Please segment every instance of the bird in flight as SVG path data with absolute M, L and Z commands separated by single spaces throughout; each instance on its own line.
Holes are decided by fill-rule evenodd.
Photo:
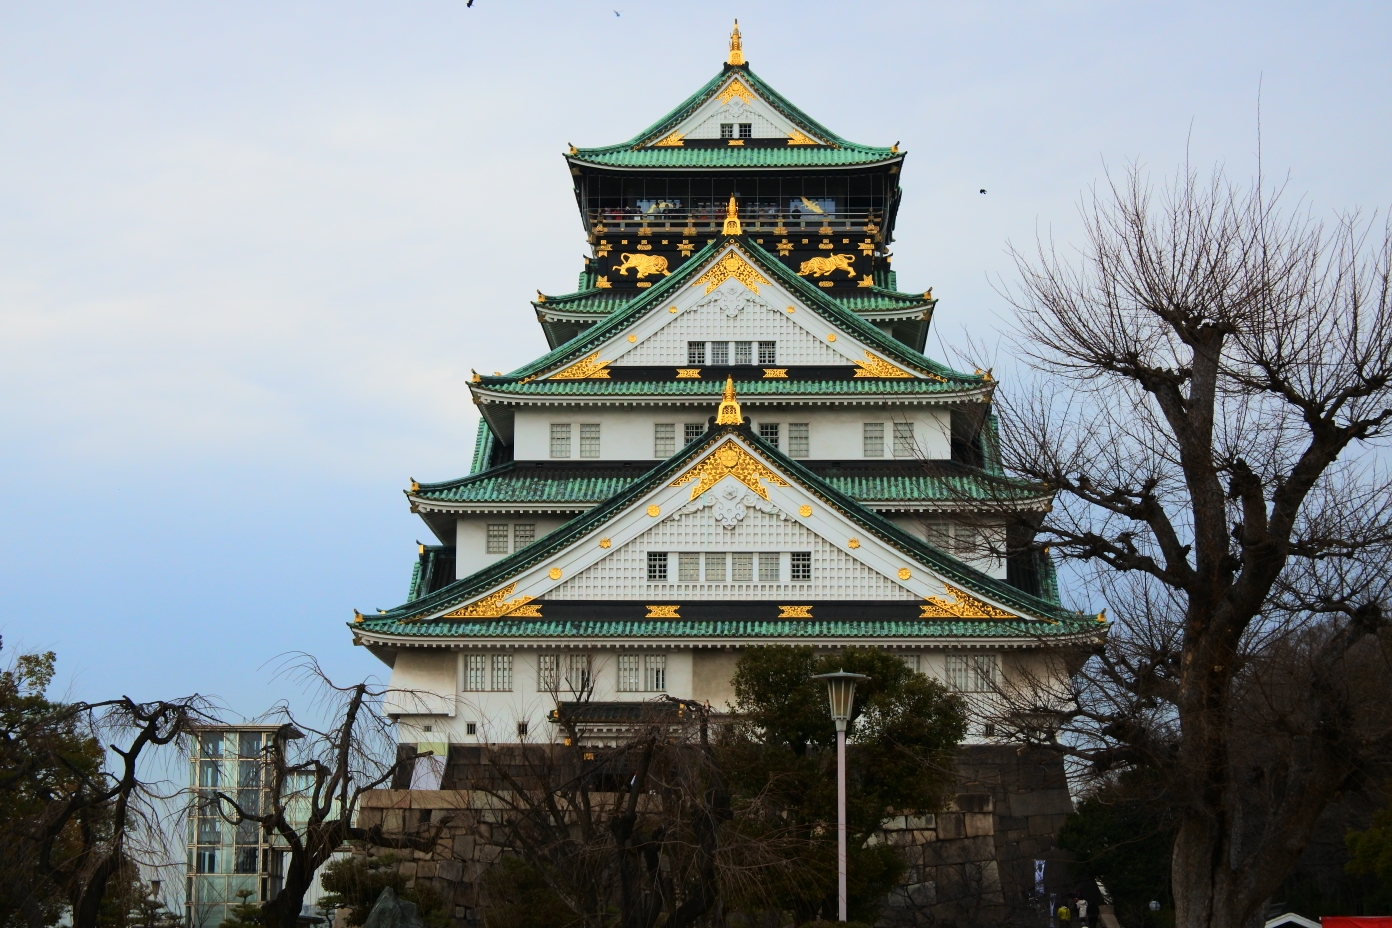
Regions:
M 614 14 L 616 18 L 621 16 L 621 15 L 620 11 L 614 10 Z

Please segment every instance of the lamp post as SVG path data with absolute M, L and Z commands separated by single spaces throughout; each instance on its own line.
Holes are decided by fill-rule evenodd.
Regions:
M 846 776 L 845 753 L 846 733 L 852 710 L 856 683 L 870 678 L 865 675 L 840 670 L 834 673 L 816 675 L 812 678 L 823 680 L 827 683 L 831 717 L 835 724 L 837 736 L 837 790 L 838 822 L 837 832 L 838 846 L 838 921 L 847 922 L 847 845 L 846 822 Z

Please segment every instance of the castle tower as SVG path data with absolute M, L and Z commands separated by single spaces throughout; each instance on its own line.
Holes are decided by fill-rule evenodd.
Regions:
M 1001 676 L 1039 671 L 1045 642 L 1094 633 L 1096 623 L 1061 608 L 1048 559 L 1005 531 L 1001 505 L 1042 512 L 1048 500 L 1023 490 L 1005 504 L 990 404 L 995 383 L 989 374 L 954 371 L 922 354 L 935 303 L 930 291 L 900 292 L 890 258 L 906 152 L 849 142 L 815 121 L 750 70 L 737 32 L 720 72 L 658 122 L 624 143 L 565 154 L 590 251 L 576 293 L 539 296 L 532 304 L 551 350 L 506 376 L 474 376 L 470 389 L 482 417 L 470 473 L 455 480 L 411 485 L 406 497 L 441 544 L 421 548 L 406 603 L 353 621 L 352 637 L 392 667 L 392 684 L 417 694 L 394 705 L 402 743 L 445 755 L 447 746 L 555 739 L 558 709 L 621 723 L 661 692 L 727 706 L 735 663 L 743 649 L 772 644 L 879 646 L 980 701 Z M 974 739 L 994 734 L 976 723 Z

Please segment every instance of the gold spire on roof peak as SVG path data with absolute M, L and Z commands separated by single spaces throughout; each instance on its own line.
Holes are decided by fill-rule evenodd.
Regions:
M 738 217 L 738 208 L 736 198 L 731 195 L 727 207 L 727 213 L 723 223 L 722 234 L 727 235 L 738 235 L 742 234 L 742 229 L 740 221 Z
M 724 389 L 723 398 L 718 410 L 716 421 L 716 425 L 743 425 L 743 419 L 741 407 L 736 399 L 732 376 L 727 376 L 727 381 Z
M 738 26 L 737 18 L 734 23 L 734 27 L 730 37 L 729 53 L 727 59 L 727 64 L 734 66 L 739 66 L 747 64 L 742 51 L 741 35 Z

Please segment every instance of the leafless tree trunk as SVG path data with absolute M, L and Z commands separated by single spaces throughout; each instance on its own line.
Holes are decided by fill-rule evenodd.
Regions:
M 1083 670 L 1058 692 L 1013 695 L 1023 734 L 1059 741 L 1099 772 L 1143 764 L 1162 769 L 1181 821 L 1172 859 L 1178 928 L 1230 928 L 1260 922 L 1264 903 L 1295 864 L 1321 811 L 1362 765 L 1388 748 L 1389 712 L 1369 683 L 1386 672 L 1388 555 L 1392 534 L 1392 491 L 1375 458 L 1392 419 L 1392 242 L 1355 216 L 1342 216 L 1331 228 L 1281 206 L 1281 191 L 1239 190 L 1218 172 L 1205 183 L 1186 167 L 1157 195 L 1135 168 L 1122 181 L 1094 190 L 1083 211 L 1088 236 L 1075 261 L 1042 241 L 1034 254 L 1016 254 L 1022 286 L 1014 300 L 1023 332 L 1016 345 L 1041 377 L 1037 389 L 996 402 L 1006 469 L 1057 494 L 1052 511 L 1026 521 L 1036 544 L 1051 546 L 1111 609 L 1116 622 L 1106 645 L 1091 654 L 1058 656 Z M 1062 728 L 1041 734 L 1045 716 Z

